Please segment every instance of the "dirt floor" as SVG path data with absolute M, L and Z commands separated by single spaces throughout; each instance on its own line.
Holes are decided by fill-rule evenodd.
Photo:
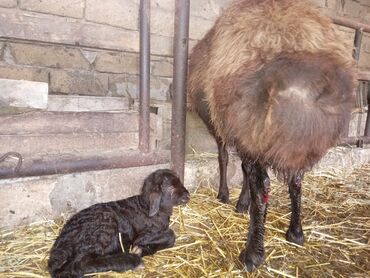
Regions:
M 244 272 L 238 260 L 238 256 L 245 243 L 249 219 L 248 215 L 235 213 L 234 208 L 240 189 L 232 189 L 230 205 L 221 204 L 216 199 L 216 191 L 205 179 L 192 196 L 190 203 L 186 206 L 175 210 L 171 225 L 177 235 L 176 246 L 144 259 L 145 266 L 143 270 L 132 271 L 122 274 L 110 273 L 100 274 L 95 277 L 370 277 L 370 165 L 354 171 L 350 176 L 340 177 L 327 173 L 320 176 L 307 176 L 304 182 L 303 193 L 303 225 L 306 241 L 304 247 L 296 246 L 285 241 L 284 235 L 289 223 L 290 205 L 287 187 L 273 179 L 266 228 L 266 262 L 256 271 L 250 274 Z M 47 221 L 12 230 L 0 229 L 0 277 L 48 277 L 46 270 L 48 252 L 63 223 L 62 221 Z

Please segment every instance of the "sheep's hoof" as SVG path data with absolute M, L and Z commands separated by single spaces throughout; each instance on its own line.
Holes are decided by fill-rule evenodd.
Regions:
M 133 246 L 133 248 L 132 248 L 130 253 L 135 254 L 139 256 L 143 255 L 142 254 L 142 248 L 141 248 L 138 246 Z
M 241 253 L 239 257 L 239 259 L 244 265 L 244 270 L 248 272 L 252 272 L 253 271 L 260 265 L 264 262 L 264 254 L 259 254 L 254 251 L 244 249 Z
M 221 190 L 221 191 L 219 190 L 217 195 L 217 199 L 219 199 L 221 203 L 228 204 L 229 202 L 229 191 L 227 190 Z
M 303 246 L 304 242 L 304 235 L 301 229 L 295 232 L 292 231 L 292 229 L 288 229 L 288 231 L 286 233 L 286 240 L 290 242 L 295 243 L 295 244 Z
M 248 202 L 243 202 L 239 199 L 236 206 L 236 212 L 241 213 L 248 213 L 250 202 L 249 204 L 249 200 Z
M 219 193 L 217 197 L 218 200 L 221 200 L 219 201 L 225 204 L 228 204 L 229 202 L 229 196 L 230 195 L 226 194 Z

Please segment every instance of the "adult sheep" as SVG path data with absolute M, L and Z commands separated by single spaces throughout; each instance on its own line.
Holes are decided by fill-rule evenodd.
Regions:
M 190 57 L 188 88 L 188 102 L 190 107 L 198 113 L 216 139 L 219 150 L 220 180 L 219 198 L 224 202 L 228 201 L 228 191 L 226 183 L 226 169 L 228 157 L 226 146 L 235 146 L 241 159 L 244 178 L 243 187 L 237 207 L 239 211 L 247 210 L 250 202 L 250 222 L 248 239 L 245 248 L 239 257 L 249 272 L 264 261 L 264 223 L 268 205 L 269 177 L 266 170 L 270 167 L 289 184 L 289 190 L 292 203 L 292 211 L 290 225 L 286 235 L 287 240 L 303 245 L 304 239 L 300 219 L 301 183 L 304 174 L 326 153 L 329 148 L 335 146 L 349 119 L 353 103 L 355 82 L 354 63 L 349 48 L 334 30 L 332 23 L 307 1 L 285 0 L 235 0 L 225 10 L 208 33 L 194 48 Z

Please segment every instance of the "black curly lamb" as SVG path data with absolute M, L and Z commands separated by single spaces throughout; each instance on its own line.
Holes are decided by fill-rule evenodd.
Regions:
M 96 204 L 77 213 L 67 221 L 51 250 L 48 265 L 49 272 L 53 278 L 66 278 L 83 277 L 83 274 L 107 271 L 111 270 L 121 272 L 136 268 L 142 264 L 141 257 L 154 254 L 157 250 L 173 247 L 175 240 L 175 234 L 169 227 L 169 221 L 174 206 L 187 203 L 189 199 L 189 193 L 174 172 L 163 168 L 151 174 L 145 179 L 140 195 L 121 200 Z M 133 253 L 129 253 L 130 248 Z

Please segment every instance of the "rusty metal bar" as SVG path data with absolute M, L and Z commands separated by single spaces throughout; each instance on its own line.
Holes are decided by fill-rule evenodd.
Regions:
M 18 171 L 16 172 L 14 168 L 0 167 L 0 179 L 14 178 L 36 176 L 60 174 L 64 174 L 76 172 L 81 172 L 112 169 L 143 166 L 167 163 L 170 161 L 170 155 L 169 151 L 161 151 L 161 153 L 151 153 L 145 154 L 137 152 L 118 157 L 114 157 L 108 158 L 104 157 L 76 158 L 70 158 L 48 161 L 33 160 L 29 161 L 24 161 Z
M 174 57 L 173 90 L 172 118 L 171 135 L 171 167 L 179 176 L 182 181 L 184 177 L 185 151 L 185 140 L 186 118 L 186 86 L 188 62 L 189 23 L 189 18 L 190 0 L 176 0 L 175 5 L 175 24 L 174 47 Z
M 330 17 L 335 24 L 355 29 L 356 31 L 354 41 L 353 57 L 357 62 L 359 59 L 361 49 L 361 45 L 363 34 L 363 32 L 370 32 L 370 25 L 365 24 L 354 21 L 348 19 L 337 17 Z M 343 139 L 341 145 L 354 144 L 361 148 L 365 144 L 370 143 L 370 86 L 368 83 L 368 93 L 367 97 L 368 101 L 368 109 L 366 122 L 365 127 L 364 137 L 360 138 L 347 138 Z M 361 70 L 358 74 L 358 79 L 364 81 L 370 81 L 370 72 L 361 72 Z M 348 136 L 349 128 L 349 122 L 348 127 L 344 135 L 345 137 Z
M 367 98 L 368 106 L 367 117 L 365 127 L 364 136 L 369 137 L 370 137 L 370 82 L 368 82 L 367 85 Z
M 150 82 L 150 0 L 141 0 L 140 3 L 140 76 L 139 93 L 140 97 L 139 110 L 140 115 L 139 120 L 139 148 L 143 153 L 149 152 L 150 140 Z
M 354 47 L 352 56 L 358 63 L 359 59 L 361 50 L 361 46 L 363 35 L 363 30 L 361 29 L 356 29 L 355 33 L 354 42 Z
M 359 71 L 358 74 L 358 80 L 365 81 L 370 81 L 370 71 Z
M 354 29 L 361 29 L 365 32 L 370 32 L 370 25 L 362 23 L 348 19 L 340 17 L 331 16 L 333 23 L 346 27 L 348 27 Z
M 338 145 L 338 146 L 342 146 L 355 145 L 358 147 L 362 147 L 365 144 L 370 144 L 370 136 L 363 136 L 361 137 L 351 137 L 343 138 L 341 141 Z
M 361 50 L 361 46 L 363 34 L 363 30 L 361 29 L 356 29 L 355 33 L 354 42 L 354 46 L 352 54 L 352 56 L 356 61 L 358 63 L 360 55 Z M 347 124 L 346 122 L 346 128 L 343 134 L 343 137 L 348 137 L 349 134 L 350 122 L 349 120 Z M 357 89 L 357 96 L 358 94 L 359 86 Z

